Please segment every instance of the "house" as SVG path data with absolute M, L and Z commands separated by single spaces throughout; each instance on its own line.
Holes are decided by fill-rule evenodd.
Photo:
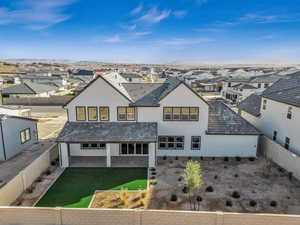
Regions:
M 3 114 L 17 116 L 30 117 L 31 113 L 31 109 L 27 108 L 22 108 L 18 106 L 8 106 L 0 105 L 0 114 Z
M 283 77 L 283 76 L 276 74 L 267 74 L 269 75 L 264 75 L 249 77 L 250 78 L 241 77 L 231 78 L 226 81 L 223 82 L 222 94 L 223 98 L 229 100 L 233 103 L 238 103 L 245 99 L 252 94 L 256 93 L 257 94 L 262 93 L 264 90 Z
M 144 80 L 143 76 L 139 75 L 141 74 L 135 73 L 130 72 L 132 73 L 130 73 L 126 72 L 128 73 L 123 72 L 121 73 L 119 73 L 119 75 L 129 82 L 137 83 L 141 82 L 145 81 Z
M 33 119 L 22 117 L 10 115 L 1 114 L 0 117 L 0 160 L 7 160 L 11 158 L 25 149 L 29 145 L 34 143 L 38 140 L 37 127 L 37 121 Z
M 21 84 L 8 87 L 2 89 L 2 96 L 8 98 L 31 97 L 48 97 L 53 94 L 58 90 L 58 88 L 54 86 L 52 86 L 30 82 L 25 82 Z
M 287 76 L 275 82 L 272 86 L 268 88 L 260 95 L 252 95 L 239 104 L 239 109 L 241 116 L 242 116 L 254 125 L 265 135 L 274 141 L 283 146 L 287 149 L 299 155 L 300 155 L 300 142 L 299 135 L 300 131 L 299 127 L 300 113 L 300 74 L 293 76 Z
M 57 76 L 45 76 L 27 75 L 21 75 L 14 78 L 14 83 L 17 84 L 22 84 L 28 82 L 42 84 L 50 86 L 61 87 L 63 86 L 63 77 Z
M 100 167 L 100 161 L 104 159 L 106 167 L 117 166 L 116 162 L 120 161 L 136 166 L 144 162 L 141 166 L 155 167 L 157 157 L 169 156 L 222 157 L 256 157 L 257 145 L 259 133 L 251 124 L 234 112 L 220 101 L 207 102 L 184 83 L 175 78 L 170 77 L 163 83 L 120 83 L 115 80 L 113 75 L 99 76 L 94 79 L 77 95 L 65 105 L 68 115 L 68 120 L 56 141 L 60 144 L 60 161 L 62 167 L 76 166 L 76 162 L 80 161 L 80 166 L 88 166 L 93 162 Z

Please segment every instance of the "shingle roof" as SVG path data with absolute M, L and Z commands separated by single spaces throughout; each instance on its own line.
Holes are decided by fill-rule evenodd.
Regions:
M 256 94 L 252 94 L 241 102 L 240 103 L 238 106 L 238 108 L 254 116 L 258 117 L 260 115 L 261 99 L 261 95 Z
M 257 89 L 257 88 L 249 84 L 245 84 L 242 83 L 238 84 L 235 85 L 231 87 L 235 88 L 248 89 Z
M 120 77 L 121 76 L 125 78 L 142 78 L 142 76 L 140 74 L 136 73 L 120 73 Z
M 0 114 L 0 123 L 3 119 L 4 120 L 8 118 L 11 118 L 24 120 L 28 120 L 37 122 L 38 120 L 32 118 L 17 116 L 5 114 Z
M 273 83 L 280 79 L 281 77 L 282 79 L 282 76 L 275 74 L 269 74 L 267 75 L 263 75 L 252 77 L 250 82 L 253 83 Z
M 259 135 L 259 133 L 256 128 L 247 121 L 233 111 L 221 101 L 209 101 L 209 110 L 208 127 L 207 134 L 220 135 Z
M 128 94 L 132 100 L 132 101 L 136 101 L 151 93 L 153 91 L 164 84 L 160 83 L 122 83 L 122 85 L 125 89 Z
M 7 94 L 37 94 L 52 91 L 57 89 L 57 87 L 52 86 L 48 85 L 35 83 L 31 82 L 25 82 L 22 84 L 12 86 L 2 89 L 2 93 Z
M 266 98 L 274 100 L 280 102 L 300 107 L 300 74 L 295 74 L 292 76 L 285 76 L 287 77 L 281 79 L 276 82 L 271 86 L 264 91 L 262 96 Z
M 157 142 L 157 123 L 147 122 L 67 122 L 64 127 L 57 139 L 58 142 L 76 143 L 81 142 L 108 142 L 112 143 L 127 142 Z

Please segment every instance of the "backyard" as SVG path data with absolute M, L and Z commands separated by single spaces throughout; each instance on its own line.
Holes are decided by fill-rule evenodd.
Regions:
M 35 206 L 41 207 L 58 207 L 56 206 L 71 208 L 87 208 L 96 190 L 135 190 L 143 190 L 147 189 L 147 168 L 67 168 L 48 191 Z

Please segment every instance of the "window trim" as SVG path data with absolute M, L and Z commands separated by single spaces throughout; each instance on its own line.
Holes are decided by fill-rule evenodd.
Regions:
M 177 150 L 181 151 L 184 150 L 185 140 L 185 136 L 181 136 L 167 135 L 160 135 L 162 136 L 158 136 L 158 149 L 161 150 Z M 162 137 L 167 138 L 167 141 L 162 143 L 166 143 L 167 147 L 169 144 L 169 143 L 173 143 L 174 145 L 174 147 L 173 148 L 169 147 L 162 148 L 160 147 L 160 143 L 161 143 L 159 139 Z M 178 137 L 183 138 L 183 142 L 181 142 L 175 141 L 176 137 L 177 139 Z M 182 143 L 182 148 L 176 148 L 176 143 Z M 169 139 L 169 137 L 173 137 L 174 138 L 174 142 L 170 142 Z
M 80 143 L 80 150 L 106 150 L 106 143 L 100 143 L 94 142 L 96 143 Z M 84 147 L 81 145 L 86 144 L 90 145 L 95 144 L 99 145 L 99 147 L 90 147 L 92 146 L 88 147 Z M 105 146 L 103 149 L 102 147 L 101 149 L 100 144 L 104 144 Z
M 186 122 L 190 122 L 199 121 L 199 113 L 200 111 L 198 106 L 189 106 L 191 107 L 185 106 L 166 106 L 164 107 L 163 108 L 163 121 L 167 121 L 168 123 L 168 121 L 177 122 L 181 121 Z M 189 110 L 189 119 L 181 119 L 182 116 L 182 109 L 186 109 L 187 107 Z M 165 119 L 165 108 L 170 108 L 172 112 L 171 115 L 171 119 L 169 120 L 170 119 Z M 180 113 L 179 117 L 180 119 L 174 119 L 174 108 L 180 108 Z M 191 110 L 192 108 L 196 108 L 197 110 L 197 119 L 191 119 L 191 114 L 192 116 Z M 169 112 L 168 115 L 170 114 Z
M 137 142 L 133 143 L 129 142 L 124 142 L 126 143 L 120 143 L 119 146 L 119 155 L 122 156 L 148 156 L 149 154 L 149 143 Z M 128 151 L 128 146 L 129 144 L 133 144 L 134 146 L 134 154 L 129 154 Z M 136 154 L 136 145 L 139 144 L 141 145 L 141 154 Z M 122 145 L 125 144 L 127 145 L 127 154 L 123 154 L 122 151 Z M 148 147 L 146 148 L 148 148 L 148 152 L 147 154 L 143 154 L 144 145 L 145 143 Z
M 98 107 L 99 113 L 99 121 L 110 121 L 110 110 L 109 106 L 100 106 Z M 100 108 L 107 108 L 108 110 L 108 120 L 102 120 L 101 117 L 101 113 Z
M 118 106 L 117 109 L 117 120 L 120 121 L 136 121 L 136 107 L 124 106 Z M 126 110 L 125 116 L 127 118 L 123 120 L 121 119 L 119 119 L 119 112 L 120 108 L 125 108 Z M 128 120 L 128 113 L 127 109 L 129 108 L 133 108 L 134 110 L 134 114 L 133 112 L 134 118 L 133 120 Z
M 76 117 L 76 121 L 86 121 L 87 117 L 86 115 L 86 111 L 87 111 L 85 106 L 76 106 L 75 109 Z M 84 120 L 80 120 L 78 119 L 77 110 L 79 108 L 84 108 L 84 112 L 85 118 Z
M 191 150 L 201 150 L 201 136 L 191 136 Z M 196 143 L 194 142 L 193 142 L 193 138 L 199 138 L 199 148 L 193 148 L 193 143 Z
M 96 106 L 88 106 L 87 109 L 87 115 L 88 121 L 98 121 L 98 107 Z M 94 120 L 90 120 L 89 113 L 89 109 L 96 109 L 96 119 Z
M 25 144 L 27 142 L 31 140 L 31 129 L 30 128 L 26 128 L 24 129 L 19 132 L 21 144 Z M 22 132 L 24 132 L 25 134 L 25 140 L 23 143 L 22 138 Z M 29 132 L 29 137 L 27 140 L 27 136 L 26 138 L 27 135 L 26 134 L 27 129 Z

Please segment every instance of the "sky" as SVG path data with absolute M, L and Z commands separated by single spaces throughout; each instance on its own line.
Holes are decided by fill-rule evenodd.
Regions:
M 49 59 L 93 60 L 109 62 L 149 63 L 192 62 L 253 62 L 264 60 L 300 62 L 300 0 L 162 0 L 158 1 L 148 0 L 43 0 L 0 0 L 0 59 L 24 58 Z

